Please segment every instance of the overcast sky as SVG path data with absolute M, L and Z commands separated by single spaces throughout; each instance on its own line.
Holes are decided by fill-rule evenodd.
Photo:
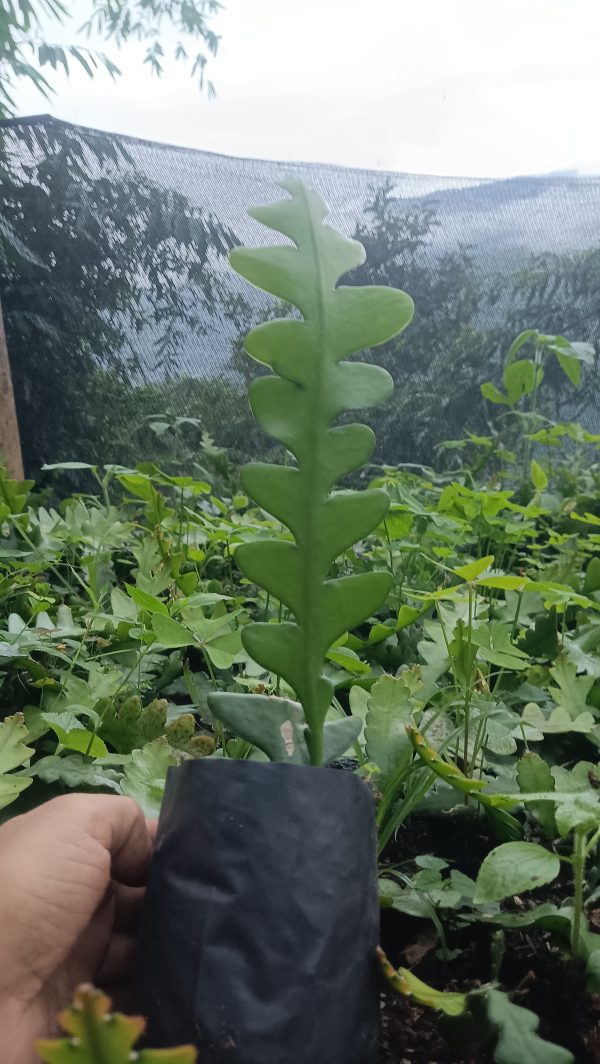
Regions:
M 124 73 L 115 86 L 102 74 L 92 83 L 83 74 L 57 80 L 59 91 L 50 105 L 27 86 L 18 91 L 20 114 L 47 112 L 73 122 L 157 140 L 231 154 L 287 160 L 322 161 L 436 174 L 501 176 L 569 169 L 600 173 L 600 0 L 253 0 L 224 0 L 225 8 L 213 25 L 222 37 L 221 51 L 209 70 L 217 89 L 216 101 L 202 97 L 184 69 L 171 62 L 162 79 L 151 78 L 135 45 L 112 54 Z M 72 0 L 73 26 L 80 25 L 89 9 L 89 0 Z

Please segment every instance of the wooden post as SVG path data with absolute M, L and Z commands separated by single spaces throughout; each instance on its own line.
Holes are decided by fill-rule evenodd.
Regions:
M 12 380 L 1 306 L 0 304 L 0 459 L 6 466 L 9 477 L 18 480 L 24 480 L 24 472 L 19 432 Z

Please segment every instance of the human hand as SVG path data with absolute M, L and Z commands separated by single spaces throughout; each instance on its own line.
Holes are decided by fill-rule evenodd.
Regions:
M 82 982 L 96 982 L 112 994 L 127 986 L 145 878 L 152 851 L 152 826 L 147 824 L 139 807 L 129 798 L 105 795 L 74 794 L 58 798 L 0 826 L 0 1026 L 3 1064 L 35 1064 L 34 1039 L 54 1033 L 57 1013 L 71 1001 L 75 987 Z

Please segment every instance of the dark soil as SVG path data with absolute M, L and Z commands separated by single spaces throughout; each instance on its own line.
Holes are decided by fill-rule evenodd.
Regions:
M 577 1064 L 600 1064 L 600 997 L 585 992 L 582 972 L 548 933 L 534 928 L 505 931 L 506 950 L 500 973 L 502 990 L 509 991 L 514 1002 L 535 1012 L 540 1018 L 539 1035 L 572 1051 Z M 493 927 L 477 924 L 449 933 L 449 948 L 460 948 L 463 952 L 445 967 L 436 955 L 437 945 L 431 924 L 390 910 L 382 911 L 381 943 L 394 966 L 403 965 L 437 989 L 471 991 L 490 979 L 490 944 Z M 456 1023 L 412 1002 L 387 987 L 382 990 L 382 1024 L 380 1064 L 486 1064 L 493 1062 L 493 1043 L 465 1043 Z M 452 861 L 454 866 L 473 878 L 491 845 L 484 821 L 467 813 L 414 818 L 399 834 L 393 849 L 385 856 L 390 864 L 400 864 L 410 869 L 410 858 L 429 852 Z M 537 900 L 561 901 L 538 892 Z M 525 1060 L 513 1064 L 529 1064 Z

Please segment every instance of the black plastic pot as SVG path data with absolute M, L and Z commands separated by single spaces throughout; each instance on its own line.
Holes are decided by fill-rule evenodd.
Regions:
M 229 760 L 189 761 L 169 772 L 141 928 L 137 983 L 137 1006 L 148 1018 L 148 1044 L 163 1047 L 189 1042 L 199 1047 L 199 1064 L 376 1064 L 379 1016 L 376 950 L 379 928 L 376 877 L 376 838 L 372 797 L 366 785 L 352 774 L 321 768 Z

